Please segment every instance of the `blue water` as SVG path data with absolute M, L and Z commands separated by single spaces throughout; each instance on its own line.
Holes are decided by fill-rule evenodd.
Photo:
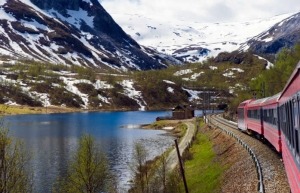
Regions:
M 149 151 L 149 158 L 152 158 L 164 151 L 173 144 L 173 138 L 166 135 L 164 131 L 152 130 L 144 130 L 135 125 L 150 123 L 154 121 L 157 116 L 169 116 L 171 112 L 165 111 L 154 111 L 152 112 L 101 112 L 79 113 L 56 114 L 42 115 L 21 115 L 5 117 L 5 122 L 9 127 L 11 135 L 24 141 L 27 149 L 31 154 L 31 163 L 34 173 L 34 186 L 35 192 L 51 192 L 52 185 L 59 176 L 63 176 L 66 172 L 67 165 L 78 145 L 78 140 L 81 135 L 85 133 L 91 134 L 96 140 L 96 141 L 106 153 L 108 157 L 111 169 L 117 177 L 121 189 L 128 188 L 128 181 L 131 177 L 130 167 L 132 152 L 134 142 L 139 141 L 143 142 Z

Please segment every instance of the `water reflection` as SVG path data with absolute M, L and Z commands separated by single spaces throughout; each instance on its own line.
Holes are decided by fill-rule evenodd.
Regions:
M 132 125 L 136 125 L 153 122 L 157 116 L 165 116 L 171 114 L 169 112 L 95 112 L 93 113 L 78 113 L 62 114 L 40 115 L 31 115 L 9 116 L 5 118 L 5 122 L 9 124 L 10 134 L 23 140 L 30 151 L 32 151 L 32 166 L 34 170 L 34 187 L 36 192 L 51 192 L 52 185 L 58 176 L 63 176 L 66 172 L 67 164 L 78 145 L 78 139 L 83 133 L 87 133 L 91 134 L 95 137 L 96 141 L 106 153 L 109 159 L 110 166 L 117 176 L 121 187 L 125 187 L 131 175 L 128 166 L 131 160 L 133 142 L 137 140 L 143 141 L 149 150 L 151 157 L 158 155 L 173 143 L 173 138 L 163 135 L 164 131 L 144 130 L 133 127 L 129 129 L 121 126 Z

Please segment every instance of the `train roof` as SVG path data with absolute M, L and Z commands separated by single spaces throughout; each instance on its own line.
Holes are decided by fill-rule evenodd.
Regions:
M 280 98 L 281 93 L 279 93 L 270 97 L 263 98 L 251 101 L 248 106 L 248 107 L 252 107 L 261 106 L 274 103 L 278 102 L 279 96 Z
M 278 102 L 280 95 L 281 97 L 281 93 L 282 92 L 278 93 L 277 94 L 267 98 L 263 103 L 264 105 L 273 103 Z
M 278 100 L 280 100 L 288 89 L 289 89 L 290 86 L 293 82 L 298 76 L 297 75 L 299 74 L 300 66 L 300 60 L 297 65 L 289 79 L 282 92 Z M 296 93 L 295 91 L 294 95 Z
M 265 98 L 263 98 L 254 100 L 249 103 L 249 106 L 256 106 L 261 104 L 265 102 L 269 97 Z
M 247 104 L 253 100 L 254 99 L 249 99 L 245 101 L 244 101 L 239 104 L 238 108 L 244 108 Z

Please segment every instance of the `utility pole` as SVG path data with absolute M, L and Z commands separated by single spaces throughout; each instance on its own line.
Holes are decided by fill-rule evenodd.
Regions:
M 175 143 L 177 154 L 178 156 L 180 169 L 184 184 L 185 190 L 186 193 L 188 193 L 188 189 L 186 180 L 184 172 L 184 170 L 180 154 L 178 144 L 177 139 L 173 140 L 175 141 Z

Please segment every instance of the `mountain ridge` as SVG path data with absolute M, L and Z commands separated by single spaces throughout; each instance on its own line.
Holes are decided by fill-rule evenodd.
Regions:
M 128 34 L 140 44 L 149 47 L 170 55 L 185 62 L 201 62 L 211 57 L 215 57 L 222 52 L 231 52 L 239 49 L 248 41 L 259 34 L 269 29 L 278 23 L 294 14 L 295 13 L 289 13 L 265 19 L 258 19 L 250 21 L 238 22 L 214 23 L 202 23 L 190 21 L 170 21 L 166 22 L 159 20 L 154 17 L 134 14 L 129 14 L 111 13 L 112 16 Z
M 100 4 L 98 1 L 80 0 L 68 1 L 62 0 L 56 1 L 48 0 L 44 1 L 34 0 L 11 0 L 7 1 L 3 0 L 0 3 L 1 10 L 0 25 L 0 50 L 2 54 L 24 59 L 33 59 L 39 61 L 57 63 L 72 64 L 105 68 L 113 68 L 121 70 L 129 70 L 127 69 L 142 70 L 164 68 L 170 57 L 163 55 L 152 50 L 146 49 L 142 47 L 122 30 Z
M 262 54 L 269 55 L 274 58 L 277 53 L 283 48 L 291 48 L 297 44 L 298 43 L 300 43 L 300 13 L 296 13 L 276 24 L 267 30 L 259 34 L 251 39 L 245 43 L 242 47 L 243 50 L 250 50 L 255 53 L 258 54 Z

